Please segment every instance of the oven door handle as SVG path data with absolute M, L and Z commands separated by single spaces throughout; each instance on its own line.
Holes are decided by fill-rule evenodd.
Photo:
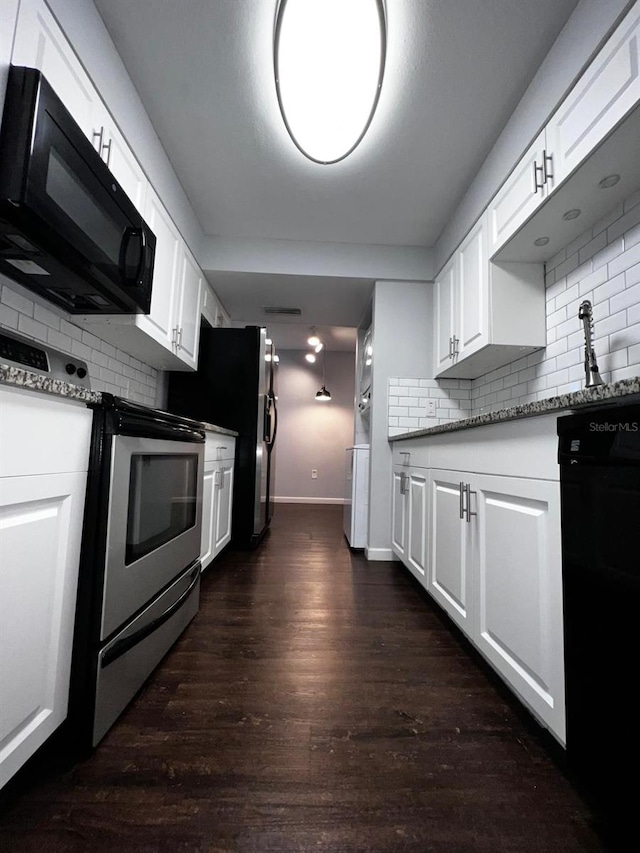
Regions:
M 200 576 L 201 568 L 200 560 L 193 568 L 193 578 L 184 593 L 160 615 L 130 635 L 118 641 L 102 655 L 100 667 L 104 668 L 112 663 L 152 633 L 173 616 L 183 605 L 189 597 L 197 584 Z

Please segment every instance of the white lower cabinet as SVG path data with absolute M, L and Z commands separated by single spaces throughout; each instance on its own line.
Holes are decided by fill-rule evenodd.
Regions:
M 207 432 L 205 447 L 201 556 L 202 569 L 204 570 L 231 540 L 234 473 L 235 437 Z
M 461 472 L 431 471 L 429 475 L 429 484 L 431 504 L 429 548 L 429 571 L 427 589 L 457 625 L 470 636 L 472 632 L 472 596 L 471 583 L 472 575 L 470 563 L 473 549 L 473 528 L 462 523 L 461 508 Z
M 556 456 L 555 416 L 548 416 L 422 438 L 423 446 L 401 441 L 394 450 L 392 513 L 392 549 L 534 715 L 564 745 L 565 737 L 564 667 L 559 477 Z M 407 463 L 421 452 L 429 457 L 428 468 L 417 468 Z
M 558 482 L 485 475 L 469 477 L 471 510 L 478 514 L 460 523 L 476 529 L 472 563 L 475 615 L 472 638 L 477 647 L 503 678 L 564 745 L 565 738 L 564 670 L 560 520 L 560 491 Z
M 463 472 L 432 470 L 430 476 L 432 509 L 430 567 L 427 589 L 500 675 L 538 718 L 564 744 L 565 730 L 559 482 Z
M 422 584 L 426 586 L 427 560 L 428 483 L 428 470 L 419 468 L 404 468 L 396 466 L 393 471 L 392 520 L 392 549 Z
M 1 387 L 2 429 L 0 433 L 0 788 L 5 784 L 66 719 L 78 572 L 89 450 L 91 412 L 82 405 L 46 398 L 40 394 Z

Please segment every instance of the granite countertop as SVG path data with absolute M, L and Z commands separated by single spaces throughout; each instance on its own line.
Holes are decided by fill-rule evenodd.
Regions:
M 566 410 L 575 410 L 592 407 L 600 407 L 606 404 L 640 402 L 640 377 L 633 378 L 590 388 L 585 388 L 569 394 L 547 398 L 539 401 L 503 409 L 473 417 L 450 422 L 389 437 L 390 442 L 406 439 L 437 434 L 535 416 Z
M 0 363 L 0 383 L 20 387 L 86 403 L 100 403 L 102 399 L 102 394 L 63 380 L 55 380 L 27 370 Z M 206 431 L 238 437 L 238 432 L 212 424 L 203 422 L 203 426 Z
M 48 393 L 53 395 L 88 403 L 98 403 L 102 400 L 100 392 L 95 392 L 69 382 L 49 378 L 25 369 L 17 368 L 0 363 L 0 383 Z
M 236 437 L 240 434 L 237 431 L 222 427 L 212 424 L 206 422 L 202 422 L 205 429 L 205 431 L 212 432 Z

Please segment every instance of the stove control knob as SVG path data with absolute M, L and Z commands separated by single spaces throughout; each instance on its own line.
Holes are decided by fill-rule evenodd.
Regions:
M 67 373 L 67 374 L 72 375 L 76 372 L 76 366 L 72 363 L 68 363 L 65 365 L 65 369 Z
M 84 379 L 87 374 L 86 368 L 80 367 L 77 370 L 77 374 L 79 378 Z

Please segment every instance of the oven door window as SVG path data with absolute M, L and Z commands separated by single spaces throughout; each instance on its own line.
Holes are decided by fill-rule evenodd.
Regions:
M 196 523 L 198 460 L 197 454 L 167 454 L 133 453 L 131 458 L 125 558 L 125 564 L 129 565 L 193 527 Z

